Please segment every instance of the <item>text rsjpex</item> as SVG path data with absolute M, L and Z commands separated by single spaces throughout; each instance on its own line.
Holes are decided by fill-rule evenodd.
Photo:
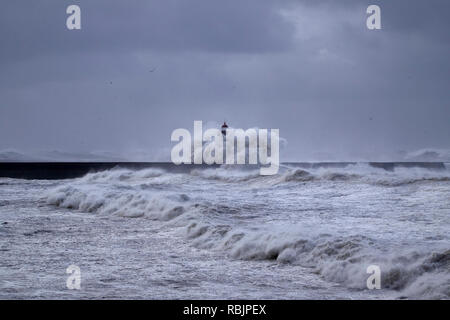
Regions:
M 186 129 L 179 128 L 173 131 L 171 137 L 171 142 L 180 142 L 172 148 L 171 155 L 172 162 L 176 164 L 200 164 L 204 163 L 209 165 L 213 164 L 261 164 L 260 175 L 273 175 L 277 173 L 279 169 L 279 129 L 270 129 L 270 136 L 268 129 L 249 129 L 245 131 L 242 129 L 227 129 L 225 135 L 218 129 L 213 128 L 207 130 L 203 133 L 202 121 L 194 121 L 194 135 L 193 140 L 190 132 Z M 246 161 L 246 156 L 248 152 L 248 163 Z M 226 159 L 224 162 L 224 148 Z

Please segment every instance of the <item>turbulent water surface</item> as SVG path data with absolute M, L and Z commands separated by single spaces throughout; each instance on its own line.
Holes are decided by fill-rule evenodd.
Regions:
M 118 169 L 89 174 L 79 179 L 53 181 L 0 178 L 0 298 L 94 298 L 171 299 L 175 298 L 216 299 L 241 298 L 245 299 L 414 298 L 450 298 L 450 171 L 413 168 L 398 168 L 392 172 L 361 165 L 354 165 L 339 169 L 303 169 L 284 166 L 276 176 L 260 176 L 258 172 L 227 167 L 193 170 L 175 174 L 159 169 L 130 170 Z M 66 268 L 72 264 L 79 266 L 81 271 L 81 290 L 68 290 Z M 368 290 L 366 268 L 376 264 L 381 270 L 381 290 Z

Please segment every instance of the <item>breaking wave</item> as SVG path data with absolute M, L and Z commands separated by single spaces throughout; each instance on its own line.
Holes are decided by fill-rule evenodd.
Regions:
M 82 189 L 72 186 L 65 186 L 56 189 L 46 196 L 46 203 L 63 208 L 79 210 L 83 212 L 102 214 L 108 214 L 126 217 L 144 217 L 151 218 L 162 221 L 167 221 L 177 217 L 186 212 L 187 207 L 174 200 L 157 196 L 153 196 L 143 193 L 136 192 L 135 190 L 124 190 L 120 193 L 114 192 L 104 192 L 87 188 Z M 185 195 L 179 195 L 179 201 L 187 201 L 188 197 Z
M 424 182 L 450 182 L 450 170 L 436 170 L 421 168 L 399 168 L 390 172 L 385 170 L 360 164 L 361 165 L 352 165 L 345 168 L 328 168 L 308 169 L 285 166 L 281 168 L 279 174 L 272 176 L 260 176 L 259 170 L 237 169 L 230 166 L 223 166 L 219 168 L 211 169 L 195 169 L 190 172 L 190 175 L 207 180 L 221 181 L 227 183 L 249 184 L 253 187 L 278 185 L 286 183 L 300 183 L 325 181 L 346 182 L 363 183 L 382 186 L 399 186 Z
M 378 265 L 381 270 L 382 288 L 398 291 L 398 297 L 434 299 L 450 299 L 450 250 L 445 250 L 429 252 L 428 250 L 404 252 L 400 249 L 396 254 L 383 252 L 372 239 L 362 236 L 335 237 L 325 234 L 314 236 L 306 236 L 298 232 L 281 230 L 252 232 L 230 229 L 224 226 L 216 227 L 209 226 L 195 222 L 189 225 L 186 229 L 187 237 L 194 240 L 194 246 L 227 252 L 232 258 L 247 260 L 272 260 L 282 263 L 293 264 L 308 268 L 313 272 L 318 274 L 328 281 L 339 283 L 354 289 L 366 289 L 366 281 L 368 277 L 366 270 L 369 265 Z
M 178 190 L 179 184 L 193 181 L 204 187 L 204 181 L 199 184 L 199 179 L 212 180 L 229 184 L 247 184 L 292 185 L 317 181 L 350 182 L 361 182 L 384 186 L 395 186 L 429 181 L 438 182 L 450 181 L 448 172 L 435 172 L 423 170 L 401 170 L 388 173 L 369 168 L 307 170 L 296 168 L 284 168 L 279 175 L 272 177 L 261 177 L 257 171 L 237 170 L 225 167 L 217 169 L 194 170 L 187 174 L 171 174 L 158 169 L 132 170 L 119 169 L 89 174 L 82 178 L 76 179 L 49 191 L 43 198 L 47 204 L 94 214 L 115 215 L 131 218 L 143 218 L 181 228 L 180 232 L 196 247 L 221 252 L 234 259 L 251 260 L 268 260 L 302 266 L 330 281 L 340 283 L 350 288 L 365 289 L 367 276 L 366 270 L 369 265 L 378 265 L 382 270 L 382 287 L 398 292 L 398 297 L 419 298 L 450 298 L 450 250 L 444 247 L 432 250 L 418 247 L 411 251 L 400 247 L 397 252 L 385 252 L 382 244 L 367 236 L 328 234 L 328 230 L 311 230 L 300 224 L 287 226 L 275 223 L 269 226 L 262 224 L 243 225 L 223 218 L 238 217 L 244 213 L 245 207 L 231 206 L 196 199 Z

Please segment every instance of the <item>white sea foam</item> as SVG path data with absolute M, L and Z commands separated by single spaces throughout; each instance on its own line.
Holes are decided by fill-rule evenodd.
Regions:
M 365 289 L 368 265 L 375 264 L 381 267 L 383 288 L 397 292 L 397 297 L 422 298 L 449 298 L 450 278 L 450 255 L 448 237 L 443 230 L 448 230 L 448 199 L 434 206 L 424 207 L 432 193 L 438 198 L 450 190 L 448 170 L 396 169 L 392 172 L 366 166 L 353 166 L 346 168 L 299 169 L 286 167 L 275 177 L 261 177 L 256 171 L 226 168 L 195 170 L 185 174 L 170 174 L 161 170 L 149 169 L 135 171 L 118 169 L 89 174 L 82 178 L 70 181 L 49 191 L 43 198 L 48 204 L 95 214 L 145 218 L 180 229 L 194 247 L 223 253 L 233 259 L 258 261 L 265 260 L 305 267 L 327 280 L 350 288 Z M 401 207 L 395 208 L 390 200 L 402 203 Z M 393 193 L 391 187 L 401 188 Z M 424 212 L 420 210 L 437 210 L 432 212 Z

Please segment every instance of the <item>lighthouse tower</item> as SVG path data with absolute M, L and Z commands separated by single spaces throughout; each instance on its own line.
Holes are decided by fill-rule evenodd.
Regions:
M 224 122 L 221 128 L 221 131 L 224 136 L 226 135 L 226 133 L 228 126 L 225 121 Z

